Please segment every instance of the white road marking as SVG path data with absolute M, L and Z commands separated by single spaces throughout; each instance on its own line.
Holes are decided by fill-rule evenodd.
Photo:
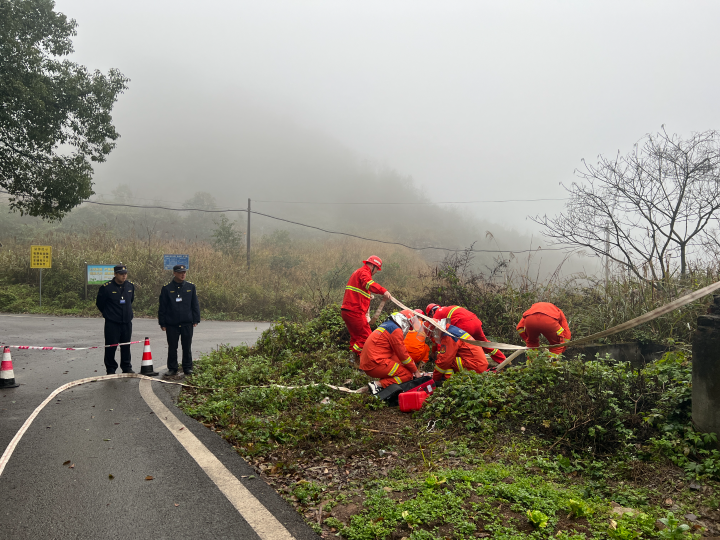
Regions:
M 157 397 L 152 390 L 151 382 L 172 383 L 147 377 L 133 373 L 84 378 L 64 384 L 52 392 L 33 412 L 26 420 L 8 445 L 0 458 L 0 477 L 21 439 L 41 410 L 60 393 L 72 387 L 92 382 L 125 378 L 141 378 L 139 388 L 140 394 L 152 410 L 206 473 L 247 522 L 263 540 L 295 540 L 290 533 L 252 494 L 173 414 Z
M 218 459 L 215 455 L 206 448 L 173 414 L 159 399 L 153 392 L 151 382 L 147 380 L 140 380 L 140 394 L 156 415 L 165 425 L 190 455 L 206 473 L 238 511 L 241 515 L 263 540 L 293 540 L 293 536 L 289 532 Z

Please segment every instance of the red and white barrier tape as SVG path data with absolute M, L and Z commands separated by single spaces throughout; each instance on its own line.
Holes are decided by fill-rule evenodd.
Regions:
M 19 350 L 64 350 L 69 351 L 94 349 L 112 347 L 143 343 L 145 340 L 135 341 L 101 346 L 83 347 L 66 347 L 68 348 L 60 347 L 34 346 L 24 345 L 0 345 L 3 347 L 15 348 Z

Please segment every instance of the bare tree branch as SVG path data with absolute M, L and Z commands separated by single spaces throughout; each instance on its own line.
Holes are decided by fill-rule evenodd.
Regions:
M 595 166 L 583 161 L 584 169 L 574 171 L 583 182 L 574 182 L 566 189 L 570 196 L 565 212 L 554 217 L 538 216 L 531 219 L 543 226 L 543 233 L 552 243 L 566 246 L 570 249 L 585 248 L 620 265 L 640 279 L 654 282 L 673 273 L 669 261 L 678 257 L 681 276 L 686 276 L 690 254 L 700 252 L 707 245 L 712 245 L 714 238 L 707 229 L 710 223 L 717 220 L 720 209 L 720 134 L 714 130 L 693 134 L 687 139 L 668 134 L 664 127 L 659 133 L 646 135 L 625 157 L 618 153 L 612 160 L 600 155 Z

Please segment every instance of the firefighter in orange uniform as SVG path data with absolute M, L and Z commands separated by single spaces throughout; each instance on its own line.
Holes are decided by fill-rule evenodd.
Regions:
M 422 364 L 428 361 L 430 349 L 425 340 L 426 336 L 422 329 L 420 331 L 410 330 L 404 340 L 405 347 L 416 365 Z M 423 310 L 415 309 L 416 313 L 424 314 Z
M 563 312 L 552 303 L 540 302 L 532 305 L 530 309 L 525 312 L 517 327 L 518 331 L 528 347 L 539 347 L 539 338 L 541 334 L 546 337 L 550 345 L 558 345 L 571 340 L 571 334 L 567 320 Z M 567 347 L 550 347 L 550 353 L 554 355 L 561 355 Z
M 440 320 L 444 319 L 448 319 L 448 324 L 461 328 L 471 335 L 473 340 L 482 341 L 488 341 L 484 333 L 481 320 L 472 312 L 460 306 L 449 306 L 443 307 L 436 304 L 429 304 L 426 309 L 427 316 Z M 502 363 L 506 358 L 504 354 L 498 349 L 483 348 L 484 352 L 492 357 L 497 364 Z
M 431 328 L 429 323 L 424 323 L 427 332 L 431 334 L 435 342 L 439 343 L 433 376 L 434 381 L 438 381 L 450 378 L 455 373 L 465 370 L 473 371 L 480 373 L 487 371 L 488 367 L 488 361 L 482 348 L 477 346 L 465 343 L 462 339 L 474 339 L 471 335 L 464 330 L 451 324 L 446 320 L 437 322 L 452 335 L 444 334 L 435 328 Z
M 377 394 L 381 389 L 393 384 L 406 382 L 420 375 L 418 370 L 404 344 L 404 339 L 411 328 L 419 330 L 421 325 L 416 315 L 407 309 L 400 312 L 395 312 L 370 335 L 366 341 L 360 357 L 360 367 L 368 376 L 380 379 L 379 383 L 370 381 L 368 388 L 371 394 Z
M 341 315 L 350 334 L 350 348 L 355 354 L 357 359 L 362 352 L 366 339 L 370 336 L 371 332 L 367 317 L 367 313 L 370 305 L 371 293 L 382 294 L 386 299 L 390 299 L 390 292 L 372 279 L 374 272 L 381 271 L 382 261 L 379 257 L 373 255 L 363 262 L 364 264 L 352 274 L 346 286 L 341 311 Z

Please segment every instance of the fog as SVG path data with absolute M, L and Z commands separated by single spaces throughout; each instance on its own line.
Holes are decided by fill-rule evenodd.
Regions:
M 244 207 L 250 197 L 256 210 L 319 226 L 399 241 L 410 236 L 415 246 L 430 238 L 448 246 L 491 245 L 484 233 L 490 229 L 501 249 L 521 249 L 539 238 L 539 230 L 527 215 L 560 213 L 565 193 L 560 184 L 572 182 L 582 159 L 629 151 L 635 141 L 663 126 L 682 135 L 718 127 L 716 59 L 720 38 L 716 28 L 720 7 L 716 2 L 566 2 L 442 2 L 404 1 L 334 2 L 301 1 L 229 2 L 60 0 L 56 8 L 79 22 L 74 60 L 103 71 L 115 66 L 132 80 L 113 113 L 121 138 L 107 163 L 96 166 L 96 192 L 107 197 L 120 185 L 128 186 L 138 205 L 153 199 L 181 203 L 198 191 L 209 191 L 222 207 Z M 549 201 L 432 206 L 363 207 L 282 204 L 258 201 L 426 202 L 553 198 Z

